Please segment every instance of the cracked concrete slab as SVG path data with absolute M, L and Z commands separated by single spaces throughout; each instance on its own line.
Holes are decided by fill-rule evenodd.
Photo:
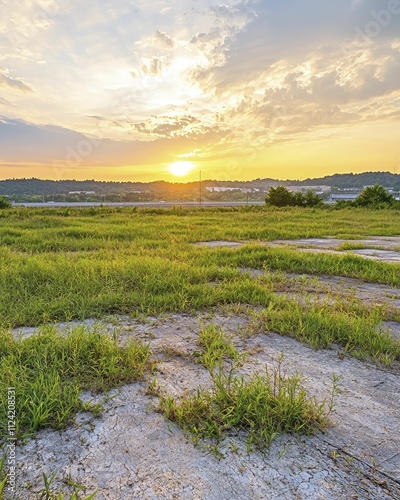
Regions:
M 18 499 L 36 499 L 42 486 L 42 471 L 49 475 L 54 471 L 60 472 L 54 485 L 63 486 L 62 477 L 71 479 L 85 486 L 87 493 L 97 490 L 97 499 L 251 499 L 325 499 L 337 498 L 400 499 L 400 478 L 399 474 L 400 382 L 398 374 L 352 358 L 341 359 L 335 350 L 316 351 L 290 338 L 271 333 L 245 337 L 237 334 L 251 322 L 248 316 L 228 307 L 191 315 L 175 314 L 140 321 L 126 317 L 116 317 L 105 326 L 109 330 L 119 328 L 121 342 L 133 337 L 147 340 L 159 364 L 157 378 L 162 391 L 176 396 L 195 390 L 200 385 L 207 386 L 210 382 L 209 374 L 202 366 L 194 362 L 192 354 L 197 348 L 196 342 L 200 329 L 211 322 L 233 335 L 234 346 L 248 356 L 241 372 L 247 375 L 276 365 L 280 354 L 284 353 L 286 372 L 303 374 L 305 387 L 320 400 L 328 395 L 333 374 L 341 376 L 341 394 L 337 396 L 333 427 L 324 433 L 309 437 L 283 436 L 274 441 L 269 454 L 247 453 L 244 442 L 239 438 L 227 439 L 221 450 L 225 458 L 219 459 L 202 446 L 195 447 L 183 432 L 155 411 L 156 398 L 148 394 L 144 383 L 132 384 L 111 392 L 105 402 L 105 412 L 97 419 L 81 412 L 73 425 L 62 431 L 43 430 L 34 439 L 18 447 Z
M 298 250 L 317 253 L 322 252 L 326 252 L 334 254 L 342 254 L 347 252 L 369 259 L 390 263 L 400 263 L 400 237 L 375 237 L 370 239 L 354 240 L 349 240 L 330 238 L 317 238 L 290 240 L 277 240 L 265 243 L 268 246 L 295 246 Z M 365 246 L 365 248 L 343 249 L 339 248 L 345 245 Z
M 275 240 L 266 242 L 246 241 L 239 242 L 219 241 L 210 241 L 194 243 L 199 247 L 218 248 L 223 247 L 238 248 L 250 243 L 257 243 L 263 246 L 280 247 L 293 247 L 297 250 L 304 252 L 319 253 L 328 253 L 338 255 L 349 253 L 365 258 L 390 263 L 400 263 L 400 237 L 381 237 L 377 236 L 369 239 L 350 240 L 331 238 L 311 238 L 288 240 Z M 340 248 L 345 245 L 353 245 L 366 248 L 344 249 Z
M 224 241 L 206 241 L 204 242 L 199 242 L 194 244 L 194 245 L 199 247 L 218 248 L 223 247 L 236 248 L 241 247 L 245 245 L 246 244 L 242 242 Z

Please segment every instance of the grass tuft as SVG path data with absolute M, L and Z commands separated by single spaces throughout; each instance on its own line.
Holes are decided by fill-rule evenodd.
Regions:
M 281 300 L 270 303 L 268 307 L 260 313 L 253 313 L 253 321 L 251 327 L 253 333 L 257 333 L 257 324 L 260 331 L 271 331 L 292 337 L 315 348 L 331 348 L 335 344 L 344 348 L 344 352 L 360 359 L 372 358 L 376 362 L 386 365 L 390 365 L 395 361 L 400 359 L 400 342 L 389 335 L 382 327 L 379 310 L 353 306 L 357 310 L 352 312 L 352 306 L 341 302 L 332 303 L 328 301 L 310 304 L 303 306 L 295 300 Z
M 314 397 L 309 397 L 306 391 L 301 385 L 301 377 L 297 375 L 286 377 L 281 373 L 281 359 L 278 368 L 272 371 L 266 370 L 265 374 L 254 374 L 248 380 L 243 376 L 235 375 L 235 369 L 227 370 L 221 368 L 211 371 L 212 385 L 211 389 L 200 389 L 193 395 L 186 395 L 180 400 L 167 396 L 160 396 L 159 410 L 165 414 L 166 418 L 176 423 L 187 432 L 191 433 L 195 444 L 201 439 L 214 441 L 217 445 L 229 435 L 245 435 L 248 452 L 255 448 L 261 450 L 268 449 L 276 436 L 283 433 L 310 434 L 325 429 L 329 424 L 329 415 L 333 408 L 333 399 L 338 390 L 335 378 L 331 400 L 319 403 Z
M 221 365 L 224 360 L 232 360 L 239 362 L 242 356 L 240 354 L 234 347 L 231 342 L 231 339 L 226 336 L 221 328 L 213 324 L 211 324 L 202 330 L 199 335 L 198 345 L 200 346 L 201 350 L 196 353 L 199 360 L 207 369 L 211 371 L 216 367 Z
M 100 406 L 82 402 L 80 396 L 83 391 L 104 391 L 142 378 L 144 371 L 150 366 L 149 357 L 149 346 L 140 342 L 132 341 L 125 346 L 119 346 L 117 340 L 103 333 L 96 327 L 91 330 L 80 325 L 62 334 L 53 327 L 42 327 L 37 335 L 27 338 L 16 339 L 8 332 L 0 332 L 0 392 L 2 396 L 0 402 L 0 431 L 5 436 L 7 408 L 7 391 L 9 387 L 15 387 L 17 436 L 31 433 L 45 427 L 63 428 L 79 410 L 90 411 L 97 415 L 101 410 Z

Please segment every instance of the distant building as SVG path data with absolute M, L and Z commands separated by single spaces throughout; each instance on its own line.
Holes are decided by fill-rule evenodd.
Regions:
M 261 191 L 259 189 L 243 188 L 225 187 L 221 187 L 218 186 L 214 187 L 206 187 L 206 190 L 210 192 L 235 192 L 233 191 L 245 193 L 257 192 Z
M 80 194 L 87 195 L 94 195 L 97 193 L 94 191 L 74 191 L 67 193 L 70 195 L 82 195 Z
M 359 195 L 359 193 L 351 193 L 353 194 L 347 193 L 334 193 L 330 195 L 330 201 L 338 201 L 342 200 L 347 201 L 354 201 Z
M 359 189 L 357 190 L 353 188 L 347 188 L 341 190 L 343 191 L 347 191 L 346 193 L 344 192 L 340 192 L 332 193 L 330 196 L 330 201 L 337 201 L 342 200 L 349 201 L 353 201 L 361 194 L 362 190 Z M 398 201 L 400 201 L 400 192 L 396 191 L 395 190 L 391 188 L 387 188 L 387 191 L 394 196 L 394 198 Z M 371 186 L 365 186 L 368 187 L 373 187 Z
M 287 189 L 292 192 L 303 192 L 312 191 L 316 193 L 317 194 L 323 194 L 331 191 L 331 186 L 323 185 L 319 186 L 287 186 Z

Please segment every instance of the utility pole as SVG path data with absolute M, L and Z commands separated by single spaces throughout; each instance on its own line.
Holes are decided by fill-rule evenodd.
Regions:
M 202 186 L 201 173 L 201 169 L 199 172 L 199 197 L 200 205 L 202 205 Z

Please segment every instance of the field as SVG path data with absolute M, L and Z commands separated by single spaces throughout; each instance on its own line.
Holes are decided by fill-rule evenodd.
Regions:
M 7 444 L 7 390 L 15 386 L 17 451 L 17 498 L 85 498 L 93 492 L 99 498 L 220 498 L 227 481 L 236 484 L 238 498 L 264 498 L 273 491 L 285 492 L 279 498 L 324 498 L 331 490 L 335 497 L 399 498 L 400 477 L 397 468 L 398 397 L 400 357 L 400 263 L 363 258 L 353 252 L 364 248 L 358 239 L 400 237 L 400 212 L 387 210 L 277 209 L 250 207 L 239 209 L 123 209 L 102 207 L 87 209 L 16 209 L 0 211 L 0 402 L 2 443 Z M 345 241 L 336 251 L 307 251 L 275 241 L 330 237 Z M 142 436 L 155 443 L 149 478 L 129 454 L 129 435 L 135 436 L 135 446 L 142 457 L 150 455 Z M 268 490 L 262 467 L 293 469 L 297 453 L 303 456 L 304 470 L 282 474 L 290 479 L 269 477 L 272 490 Z M 117 445 L 117 469 L 113 469 L 99 447 L 99 438 L 105 447 L 125 433 Z M 189 474 L 194 462 L 205 459 L 204 469 L 215 468 L 210 481 Z M 9 499 L 5 482 L 6 462 L 0 475 L 0 490 Z M 208 246 L 209 241 L 238 242 L 237 246 Z M 323 475 L 311 474 L 320 462 L 329 470 Z M 168 469 L 168 462 L 186 470 L 179 475 Z M 117 470 L 125 468 L 125 479 L 116 479 Z M 384 383 L 385 395 L 374 389 Z M 129 420 L 129 430 L 120 422 Z

